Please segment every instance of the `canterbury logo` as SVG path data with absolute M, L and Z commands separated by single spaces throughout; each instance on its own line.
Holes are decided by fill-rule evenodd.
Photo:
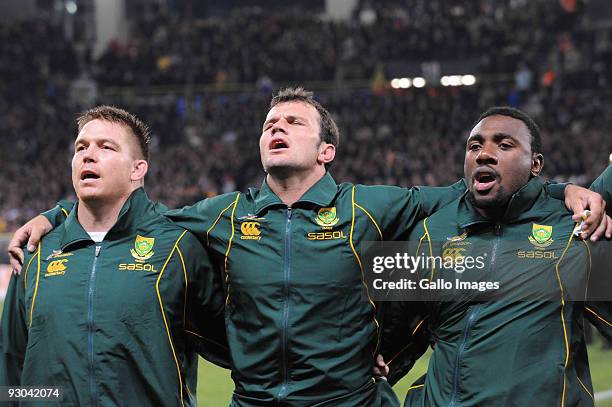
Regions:
M 47 270 L 45 276 L 49 276 L 61 274 L 64 274 L 66 269 L 67 269 L 65 265 L 64 264 L 68 262 L 68 259 L 62 259 L 60 260 L 55 260 L 50 263 L 47 268 Z
M 241 239 L 246 240 L 258 240 L 261 238 L 260 224 L 259 222 L 243 222 L 241 225 L 241 230 L 242 234 Z

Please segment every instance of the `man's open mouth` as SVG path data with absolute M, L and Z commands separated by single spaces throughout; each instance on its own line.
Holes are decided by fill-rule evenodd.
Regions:
M 475 190 L 479 192 L 483 192 L 489 190 L 494 186 L 498 179 L 496 175 L 493 171 L 478 171 L 473 178 L 473 185 Z
M 270 144 L 270 150 L 277 150 L 281 149 L 288 148 L 288 145 L 284 140 L 280 139 L 275 139 L 277 140 L 272 140 Z
M 89 170 L 86 170 L 81 172 L 81 176 L 80 179 L 82 180 L 95 179 L 99 179 L 100 177 L 99 175 L 94 172 Z

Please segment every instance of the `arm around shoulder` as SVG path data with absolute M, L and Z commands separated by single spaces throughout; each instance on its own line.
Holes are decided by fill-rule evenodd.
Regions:
M 403 188 L 392 186 L 372 186 L 356 185 L 354 199 L 357 214 L 360 210 L 365 210 L 377 223 L 382 231 L 383 240 L 400 240 L 405 239 L 408 232 L 419 221 L 464 194 L 466 189 L 464 181 L 460 180 L 452 185 L 443 187 L 423 187 Z
M 590 188 L 591 190 L 599 193 L 604 199 L 606 201 L 607 211 L 610 216 L 612 216 L 612 164 L 610 164 L 598 178 L 591 184 Z

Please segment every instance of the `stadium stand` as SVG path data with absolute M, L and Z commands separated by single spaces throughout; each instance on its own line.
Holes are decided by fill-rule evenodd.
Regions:
M 588 184 L 606 165 L 612 146 L 612 100 L 609 88 L 612 71 L 612 41 L 610 29 L 593 27 L 580 1 L 570 9 L 551 1 L 464 2 L 421 1 L 407 2 L 388 0 L 378 2 L 361 1 L 350 21 L 331 21 L 313 13 L 289 11 L 269 13 L 256 6 L 233 10 L 225 18 L 183 19 L 178 15 L 155 9 L 130 18 L 131 33 L 128 43 L 112 42 L 97 60 L 87 48 L 65 39 L 61 27 L 42 18 L 0 26 L 0 116 L 0 162 L 0 230 L 9 231 L 61 198 L 70 197 L 72 187 L 67 183 L 76 112 L 97 103 L 116 104 L 138 114 L 152 126 L 154 162 L 146 185 L 153 198 L 175 207 L 215 194 L 260 184 L 263 178 L 258 157 L 258 137 L 272 89 L 285 84 L 303 84 L 317 91 L 317 95 L 336 117 L 342 131 L 340 160 L 331 168 L 336 180 L 400 185 L 447 184 L 461 175 L 463 152 L 454 140 L 463 137 L 478 113 L 493 105 L 507 104 L 523 108 L 539 121 L 545 137 L 546 177 Z M 400 60 L 476 60 L 477 85 L 466 87 L 429 86 L 419 89 L 393 89 L 388 86 L 389 72 Z

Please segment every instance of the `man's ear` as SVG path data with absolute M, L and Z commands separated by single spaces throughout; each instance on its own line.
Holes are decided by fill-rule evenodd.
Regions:
M 130 179 L 135 182 L 142 181 L 144 181 L 145 176 L 148 171 L 148 162 L 145 160 L 135 160 L 134 164 Z
M 534 176 L 538 176 L 541 172 L 544 166 L 544 158 L 542 154 L 540 153 L 535 153 L 532 155 L 531 174 Z
M 336 149 L 334 145 L 325 142 L 321 142 L 319 149 L 319 154 L 317 160 L 320 164 L 328 164 L 334 160 L 335 156 Z

